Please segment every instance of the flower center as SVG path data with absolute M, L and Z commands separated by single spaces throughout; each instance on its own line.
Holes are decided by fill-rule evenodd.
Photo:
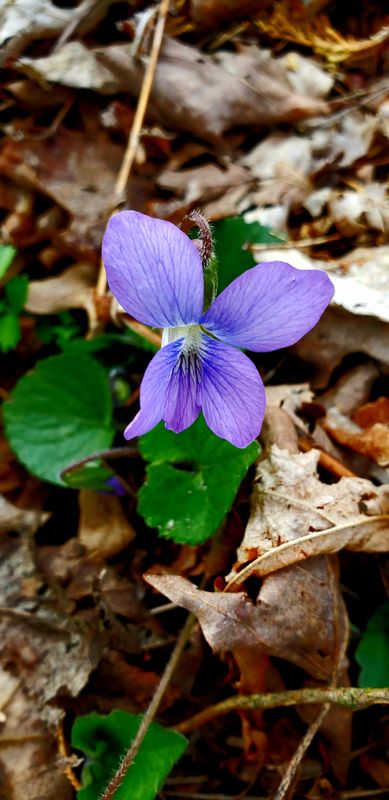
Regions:
M 203 348 L 203 338 L 201 329 L 199 325 L 190 325 L 173 328 L 164 329 L 162 339 L 162 347 L 178 340 L 183 339 L 179 353 L 172 374 L 180 373 L 192 382 L 197 383 L 201 380 L 202 369 L 201 352 Z
M 199 325 L 188 325 L 186 326 L 182 326 L 171 328 L 167 328 L 163 329 L 162 340 L 161 346 L 163 347 L 182 338 L 184 339 L 182 350 L 186 355 L 200 349 L 202 335 L 201 330 Z

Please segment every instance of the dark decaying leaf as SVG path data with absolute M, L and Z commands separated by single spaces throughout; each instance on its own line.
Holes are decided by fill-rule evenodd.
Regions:
M 187 580 L 178 576 L 162 576 L 146 575 L 147 581 L 172 601 L 186 608 L 198 617 L 205 637 L 215 651 L 231 650 L 236 651 L 247 649 L 285 659 L 299 666 L 313 676 L 322 680 L 329 679 L 332 670 L 339 630 L 339 620 L 344 636 L 345 616 L 340 597 L 335 595 L 337 607 L 334 611 L 334 597 L 332 589 L 334 578 L 332 564 L 323 559 L 315 559 L 306 564 L 286 569 L 276 575 L 268 577 L 260 591 L 255 605 L 244 593 L 216 593 L 200 590 Z
M 40 719 L 50 726 L 57 724 L 62 715 L 62 710 L 54 704 L 58 695 L 77 696 L 85 684 L 100 655 L 100 646 L 97 638 L 93 641 L 87 627 L 71 620 L 64 627 L 62 615 L 57 611 L 54 599 L 49 592 L 41 593 L 42 583 L 31 557 L 27 544 L 4 540 L 1 547 L 0 574 L 1 591 L 0 606 L 11 609 L 9 614 L 2 612 L 0 620 L 2 647 L 0 660 L 4 666 L 17 676 L 26 695 L 33 700 L 36 712 Z
M 293 91 L 285 66 L 279 64 L 268 51 L 252 46 L 235 54 L 226 52 L 224 58 L 211 56 L 181 42 L 165 37 L 154 81 L 148 114 L 166 127 L 185 131 L 212 142 L 219 142 L 225 133 L 236 127 L 247 126 L 264 128 L 277 122 L 301 119 L 317 114 L 324 114 L 329 110 L 325 101 Z M 137 96 L 142 82 L 144 71 L 141 61 L 132 56 L 127 45 L 111 45 L 96 52 L 99 61 L 121 79 L 123 88 Z

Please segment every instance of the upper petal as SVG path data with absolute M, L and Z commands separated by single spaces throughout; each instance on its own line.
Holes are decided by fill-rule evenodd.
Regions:
M 229 345 L 207 338 L 206 353 L 203 358 L 203 370 L 199 393 L 199 398 L 207 425 L 218 436 L 227 440 L 237 447 L 242 448 L 251 443 L 259 434 L 263 420 L 266 402 L 264 386 L 256 368 L 247 356 Z
M 254 267 L 237 278 L 219 295 L 201 319 L 201 323 L 212 333 L 228 343 L 255 351 L 267 352 L 294 344 L 315 325 L 333 296 L 334 288 L 326 273 L 316 270 L 299 270 L 284 262 L 265 262 Z
M 109 221 L 102 244 L 102 254 L 110 289 L 124 309 L 132 316 L 144 324 L 157 327 L 173 327 L 197 322 L 202 313 L 204 286 L 202 265 L 198 251 L 189 238 L 172 223 L 152 218 L 134 211 L 122 211 L 113 216 Z

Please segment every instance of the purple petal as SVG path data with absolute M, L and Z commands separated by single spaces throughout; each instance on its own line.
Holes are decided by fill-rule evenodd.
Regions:
M 140 410 L 133 420 L 126 428 L 124 433 L 125 439 L 131 439 L 147 432 L 157 425 L 164 417 L 166 390 L 170 376 L 176 364 L 181 343 L 177 341 L 163 348 L 153 357 L 146 370 L 140 389 Z
M 166 392 L 164 419 L 166 428 L 176 433 L 180 433 L 191 425 L 197 418 L 201 409 L 198 399 L 198 395 L 203 369 L 200 354 L 194 353 L 179 357 L 169 380 Z
M 299 270 L 283 262 L 267 262 L 256 266 L 247 271 L 231 283 L 216 299 L 201 319 L 201 324 L 211 333 L 230 344 L 262 352 L 271 351 L 294 344 L 316 324 L 333 296 L 334 288 L 326 273 L 316 270 Z
M 134 211 L 123 211 L 113 216 L 109 221 L 103 241 L 102 253 L 110 289 L 126 312 L 144 324 L 156 327 L 174 327 L 198 321 L 203 309 L 203 271 L 199 253 L 189 238 L 175 226 L 169 222 L 152 218 Z
M 265 390 L 257 369 L 247 356 L 230 346 L 214 340 L 207 338 L 207 352 L 203 359 L 203 370 L 199 396 L 206 423 L 217 436 L 227 440 L 239 448 L 244 448 L 254 440 L 260 432 L 266 404 Z

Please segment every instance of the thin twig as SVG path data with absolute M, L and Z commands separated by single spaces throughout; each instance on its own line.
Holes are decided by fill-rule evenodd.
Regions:
M 300 689 L 278 692 L 235 696 L 207 708 L 176 726 L 176 730 L 185 734 L 209 722 L 215 718 L 233 711 L 242 710 L 268 709 L 273 708 L 317 703 L 336 704 L 355 710 L 374 704 L 389 704 L 389 689 L 342 687 L 335 688 L 331 687 L 308 687 Z
M 290 788 L 296 782 L 298 772 L 301 762 L 305 755 L 311 743 L 331 709 L 331 704 L 327 702 L 322 708 L 307 730 L 287 768 L 273 800 L 284 800 L 290 793 Z M 340 623 L 340 610 L 339 603 L 337 599 L 337 589 L 335 575 L 335 571 L 329 567 L 328 574 L 328 587 L 332 593 L 334 613 L 334 658 L 331 673 L 331 684 L 329 688 L 336 689 L 340 665 L 344 664 L 344 661 L 348 643 L 348 636 L 346 628 Z
M 114 194 L 113 212 L 122 200 L 138 147 L 142 127 L 155 75 L 160 50 L 162 43 L 167 14 L 169 9 L 169 0 L 161 0 L 148 62 L 146 67 L 136 110 L 126 149 L 116 182 Z M 101 263 L 96 289 L 97 296 L 103 296 L 106 291 L 106 277 L 104 265 Z
M 138 753 L 145 736 L 156 713 L 175 669 L 178 663 L 196 618 L 193 614 L 189 614 L 177 640 L 175 647 L 167 664 L 160 682 L 143 718 L 137 733 L 129 749 L 121 763 L 118 770 L 100 800 L 112 800 L 123 779 L 134 761 Z
M 273 800 L 283 800 L 290 786 L 295 779 L 301 762 L 312 741 L 322 724 L 331 707 L 330 704 L 325 704 L 311 725 L 310 725 L 295 752 L 289 764 L 286 772 L 274 796 Z

